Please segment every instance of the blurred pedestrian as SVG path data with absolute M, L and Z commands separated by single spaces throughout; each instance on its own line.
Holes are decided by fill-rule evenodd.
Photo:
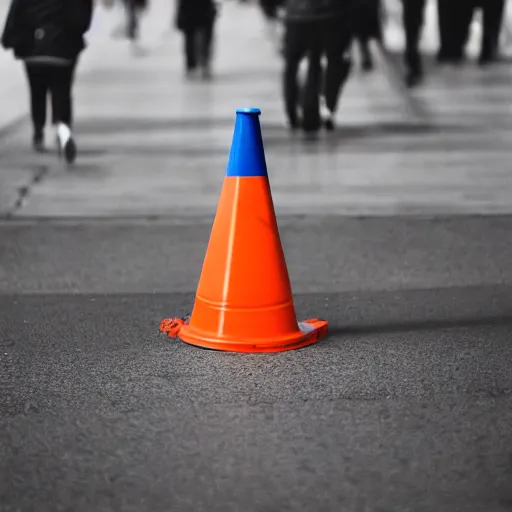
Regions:
M 329 131 L 334 130 L 334 118 L 341 90 L 349 75 L 351 67 L 350 49 L 353 40 L 355 3 L 351 0 L 288 0 L 286 4 L 285 35 L 285 46 L 284 95 L 286 112 L 291 129 L 301 126 L 305 132 L 317 132 L 322 125 Z M 308 58 L 308 70 L 306 84 L 300 95 L 297 76 L 300 63 L 304 58 Z M 326 61 L 325 69 L 321 64 L 324 57 Z
M 2 38 L 2 47 L 14 50 L 15 57 L 24 61 L 30 92 L 33 129 L 33 146 L 38 151 L 44 151 L 44 130 L 46 123 L 47 95 L 51 96 L 53 123 L 55 127 L 59 153 L 64 153 L 66 160 L 70 163 L 74 161 L 76 156 L 76 147 L 72 134 L 73 117 L 72 112 L 72 90 L 76 66 L 79 55 L 85 47 L 84 35 L 88 30 L 92 20 L 93 0 L 12 0 L 6 22 Z
M 202 75 L 205 80 L 211 78 L 211 66 L 212 48 L 214 36 L 214 28 L 219 6 L 217 1 L 211 0 L 178 0 L 176 18 L 176 26 L 183 34 L 186 73 L 188 77 L 193 76 L 198 68 L 201 69 Z

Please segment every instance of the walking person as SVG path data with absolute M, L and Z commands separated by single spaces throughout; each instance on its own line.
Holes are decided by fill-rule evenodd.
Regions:
M 30 93 L 31 114 L 33 127 L 33 145 L 36 151 L 44 151 L 44 129 L 46 124 L 47 102 L 48 93 L 51 97 L 52 115 L 60 155 L 64 154 L 69 164 L 76 159 L 76 147 L 72 132 L 73 119 L 72 90 L 75 71 L 79 55 L 85 47 L 84 36 L 91 24 L 93 8 L 93 0 L 12 0 L 2 37 L 2 46 L 6 49 L 12 49 L 16 58 L 23 60 L 28 81 Z
M 334 119 L 341 90 L 349 75 L 351 67 L 350 51 L 354 33 L 354 2 L 350 0 L 288 0 L 286 6 L 284 59 L 285 65 L 283 80 L 285 107 L 290 127 L 294 129 L 300 126 L 305 132 L 315 133 L 323 126 L 329 131 L 334 130 Z M 297 77 L 300 64 L 304 58 L 308 58 L 308 70 L 306 83 L 302 94 L 300 94 Z M 322 63 L 323 57 L 327 63 L 324 69 Z
M 201 69 L 202 75 L 205 80 L 211 78 L 211 60 L 214 35 L 215 20 L 217 15 L 218 5 L 214 0 L 178 0 L 176 20 L 176 26 L 183 34 L 186 74 L 188 78 L 194 76 L 198 68 Z

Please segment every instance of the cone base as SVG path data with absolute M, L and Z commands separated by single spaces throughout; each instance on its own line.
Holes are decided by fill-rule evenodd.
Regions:
M 201 332 L 190 325 L 183 325 L 179 332 L 179 338 L 187 344 L 194 345 L 199 347 L 222 351 L 244 353 L 272 353 L 288 351 L 306 347 L 316 343 L 327 334 L 328 322 L 316 319 L 311 319 L 300 323 L 296 332 L 291 333 L 287 336 L 280 339 L 256 339 L 238 340 L 225 338 L 221 339 L 213 337 L 210 333 Z

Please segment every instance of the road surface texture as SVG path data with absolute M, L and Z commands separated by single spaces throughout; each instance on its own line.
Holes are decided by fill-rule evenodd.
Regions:
M 366 76 L 356 70 L 343 94 L 337 133 L 309 143 L 286 132 L 278 81 L 281 64 L 255 8 L 227 2 L 219 22 L 214 81 L 207 83 L 183 81 L 179 36 L 168 33 L 172 11 L 157 1 L 145 21 L 145 55 L 132 56 L 125 42 L 109 39 L 116 14 L 99 12 L 88 54 L 84 56 L 76 90 L 79 161 L 69 170 L 51 153 L 42 157 L 30 153 L 30 127 L 26 117 L 9 122 L 0 137 L 0 511 L 301 512 L 512 512 L 512 268 L 511 89 L 512 69 L 504 64 L 483 72 L 471 63 L 459 69 L 432 69 L 425 87 L 410 95 L 398 87 L 394 60 L 379 56 L 377 72 Z M 237 106 L 260 106 L 270 179 L 299 320 L 316 316 L 330 320 L 330 335 L 314 347 L 272 355 L 239 355 L 198 349 L 158 333 L 161 318 L 190 313 L 226 164 Z

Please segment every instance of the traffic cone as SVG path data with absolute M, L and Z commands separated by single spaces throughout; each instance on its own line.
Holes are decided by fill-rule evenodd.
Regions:
M 197 290 L 193 311 L 188 321 L 169 319 L 162 321 L 161 330 L 190 344 L 206 348 L 237 352 L 279 352 L 300 348 L 316 343 L 327 331 L 327 322 L 315 319 L 297 322 L 288 272 L 282 248 L 270 189 L 259 120 L 260 109 L 237 109 L 233 140 L 225 178 Z

